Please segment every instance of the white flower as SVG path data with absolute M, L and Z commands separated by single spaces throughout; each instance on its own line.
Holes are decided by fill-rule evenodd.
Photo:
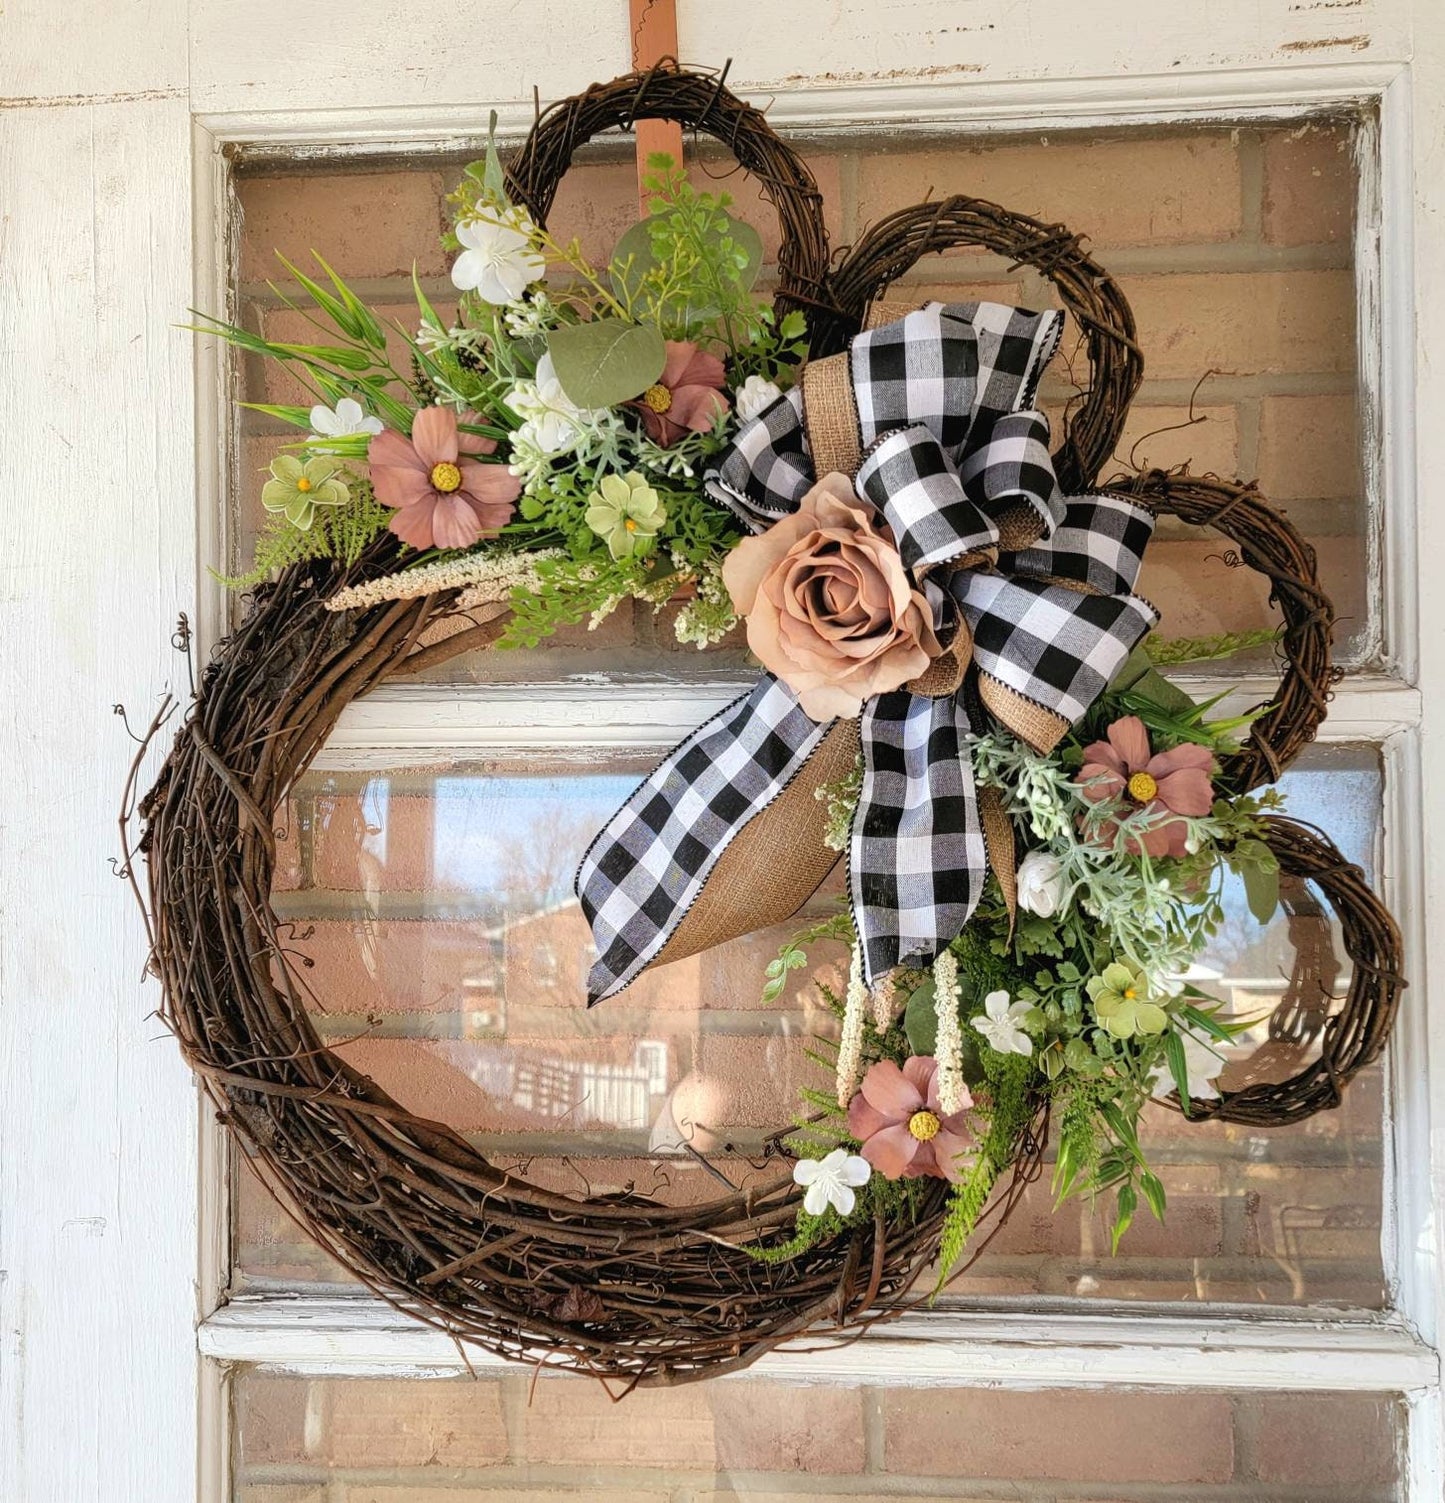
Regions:
M 516 340 L 528 340 L 544 334 L 555 320 L 556 311 L 544 291 L 539 289 L 528 298 L 507 308 L 503 316 L 504 325 L 509 336 Z
M 454 264 L 451 273 L 454 284 L 463 291 L 475 291 L 487 303 L 503 305 L 519 302 L 529 285 L 540 279 L 545 270 L 545 257 L 534 248 L 535 225 L 524 210 L 512 209 L 500 213 L 497 218 L 464 220 L 456 226 L 457 238 L 464 248 Z
M 1028 853 L 1019 866 L 1016 875 L 1018 904 L 1027 912 L 1045 918 L 1054 916 L 1061 908 L 1065 884 L 1061 860 L 1057 856 L 1042 850 L 1033 850 Z
M 756 417 L 782 395 L 780 388 L 773 382 L 755 374 L 749 376 L 735 392 L 735 408 L 740 422 L 747 422 Z
M 546 353 L 539 360 L 534 381 L 518 382 L 505 399 L 506 405 L 524 419 L 522 444 L 546 456 L 558 454 L 571 447 L 595 417 L 590 410 L 580 408 L 568 398 L 557 377 L 551 355 Z
M 972 1025 L 997 1052 L 1031 1055 L 1033 1048 L 1032 1041 L 1019 1025 L 1020 1020 L 1030 1011 L 1030 1005 L 1021 999 L 1010 1003 L 1006 990 L 997 990 L 987 994 L 984 1000 L 986 1016 L 973 1018 Z
M 375 435 L 382 432 L 383 424 L 377 417 L 367 415 L 355 399 L 347 397 L 338 401 L 334 410 L 320 404 L 311 407 L 309 419 L 312 432 L 320 438 L 339 438 L 359 434 Z
M 1191 1032 L 1181 1030 L 1179 1035 L 1183 1044 L 1188 1095 L 1191 1100 L 1219 1099 L 1220 1093 L 1215 1082 L 1230 1062 L 1226 1056 L 1238 1049 L 1235 1043 L 1202 1038 Z M 1176 1090 L 1176 1084 L 1167 1064 L 1160 1063 L 1148 1078 L 1154 1099 L 1165 1098 Z
M 844 1217 L 852 1213 L 856 1203 L 855 1188 L 866 1185 L 873 1170 L 866 1158 L 851 1154 L 845 1148 L 836 1148 L 820 1160 L 802 1159 L 795 1164 L 793 1175 L 795 1183 L 806 1187 L 803 1203 L 804 1210 L 813 1216 L 821 1215 L 830 1203 Z

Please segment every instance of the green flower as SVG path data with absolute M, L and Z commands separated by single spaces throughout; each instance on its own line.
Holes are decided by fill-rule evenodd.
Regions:
M 666 511 L 657 493 L 640 473 L 633 472 L 626 475 L 608 474 L 601 480 L 599 490 L 590 493 L 585 519 L 589 528 L 606 543 L 613 559 L 619 560 L 646 552 L 666 519 Z
M 1148 986 L 1143 975 L 1124 963 L 1114 962 L 1105 967 L 1101 975 L 1089 979 L 1086 986 L 1098 1022 L 1114 1038 L 1125 1039 L 1138 1035 L 1151 1035 L 1163 1032 L 1167 1024 L 1167 1015 L 1164 1008 L 1148 1000 Z
M 270 512 L 283 512 L 292 524 L 302 530 L 310 530 L 317 506 L 340 506 L 350 499 L 348 486 L 337 477 L 338 467 L 333 461 L 315 457 L 303 461 L 293 455 L 280 455 L 270 464 L 271 477 L 262 488 L 262 505 Z

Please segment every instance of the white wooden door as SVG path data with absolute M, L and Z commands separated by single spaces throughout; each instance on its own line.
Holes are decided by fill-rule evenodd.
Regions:
M 10 790 L 0 822 L 0 1498 L 17 1503 L 168 1503 L 225 1496 L 220 1364 L 240 1359 L 383 1372 L 455 1362 L 451 1348 L 385 1314 L 273 1306 L 216 1309 L 225 1266 L 219 1144 L 143 984 L 144 936 L 126 886 L 112 870 L 120 789 L 133 748 L 112 704 L 144 726 L 163 688 L 185 691 L 185 670 L 170 641 L 182 611 L 213 641 L 221 607 L 204 566 L 221 558 L 223 397 L 214 356 L 175 328 L 191 304 L 218 309 L 227 285 L 224 184 L 232 147 L 434 149 L 474 133 L 492 104 L 514 132 L 530 119 L 533 84 L 554 98 L 627 66 L 626 5 L 548 1 L 498 12 L 452 0 L 251 0 L 13 0 L 0 15 L 0 511 L 8 527 L 0 597 L 5 672 L 0 754 Z M 1390 891 L 1408 931 L 1413 981 L 1392 1055 L 1395 1181 L 1387 1234 L 1398 1316 L 1352 1325 L 1078 1315 L 1039 1325 L 955 1318 L 893 1334 L 815 1376 L 844 1382 L 865 1360 L 877 1381 L 1083 1382 L 1393 1389 L 1411 1399 L 1410 1498 L 1441 1496 L 1439 1195 L 1445 1184 L 1445 1029 L 1427 1006 L 1430 977 L 1445 968 L 1445 930 L 1426 905 L 1445 883 L 1445 608 L 1432 566 L 1445 550 L 1445 374 L 1445 13 L 1435 0 L 1221 0 L 1062 6 L 1055 0 L 809 0 L 748 10 L 681 0 L 680 37 L 687 60 L 733 63 L 729 81 L 784 123 L 824 130 L 859 124 L 1001 126 L 1267 116 L 1341 101 L 1376 101 L 1380 111 L 1378 236 L 1361 245 L 1363 383 L 1376 394 L 1384 510 L 1385 671 L 1347 684 L 1335 714 L 1387 752 Z M 390 742 L 428 735 L 426 705 L 399 714 Z

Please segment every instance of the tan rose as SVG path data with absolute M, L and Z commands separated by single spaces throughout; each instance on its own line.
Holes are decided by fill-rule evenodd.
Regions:
M 922 594 L 914 587 L 890 538 L 873 524 L 868 506 L 857 499 L 852 483 L 842 474 L 829 474 L 808 491 L 797 512 L 738 544 L 724 562 L 723 577 L 736 611 L 747 618 L 748 645 L 764 666 L 797 692 L 802 709 L 815 720 L 858 716 L 864 699 L 896 689 L 921 674 L 942 650 L 933 632 L 931 612 Z

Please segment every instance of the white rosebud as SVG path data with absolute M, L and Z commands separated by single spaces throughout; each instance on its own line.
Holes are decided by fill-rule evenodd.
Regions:
M 1065 886 L 1060 859 L 1046 851 L 1036 850 L 1028 853 L 1018 868 L 1016 879 L 1018 903 L 1027 912 L 1046 918 L 1055 916 L 1063 901 Z
M 735 407 L 740 422 L 747 422 L 758 416 L 782 395 L 780 388 L 775 383 L 755 374 L 748 377 L 735 393 Z

